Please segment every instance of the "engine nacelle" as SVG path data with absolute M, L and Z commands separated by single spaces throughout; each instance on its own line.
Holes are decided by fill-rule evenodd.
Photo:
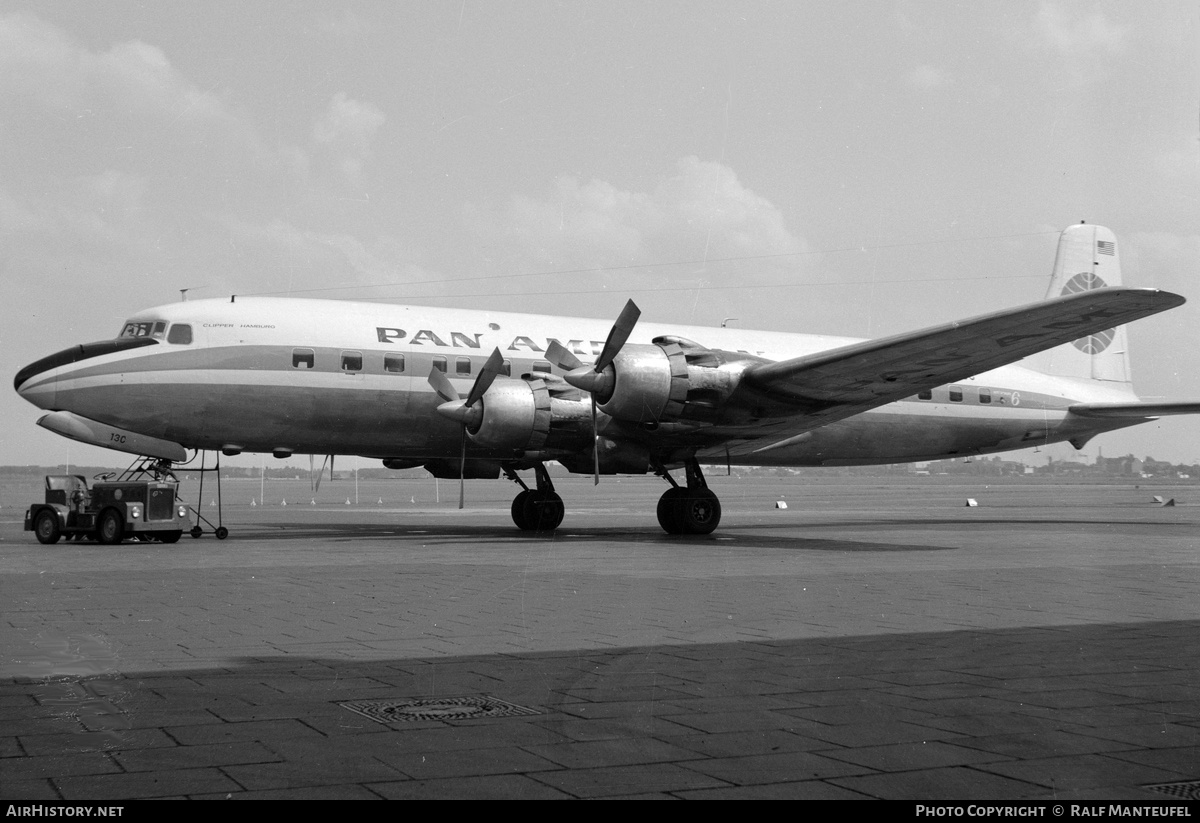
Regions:
M 482 447 L 500 449 L 537 449 L 544 443 L 549 434 L 552 415 L 550 394 L 544 382 L 509 379 L 497 379 L 479 401 L 482 409 L 480 422 L 477 427 L 468 429 L 468 435 L 472 442 Z
M 613 377 L 611 390 L 598 395 L 596 399 L 600 409 L 614 418 L 631 422 L 646 423 L 678 418 L 682 415 L 689 388 L 688 365 L 682 348 L 673 342 L 663 346 L 635 344 L 623 347 L 612 363 Z

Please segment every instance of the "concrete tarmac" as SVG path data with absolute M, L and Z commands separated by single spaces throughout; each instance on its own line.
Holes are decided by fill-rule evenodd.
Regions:
M 0 798 L 48 801 L 115 801 L 139 798 L 569 798 L 1099 799 L 1153 802 L 1199 796 L 1200 743 L 1200 486 L 1007 484 L 834 478 L 825 481 L 710 477 L 725 507 L 721 529 L 705 538 L 668 537 L 658 527 L 653 508 L 662 485 L 651 479 L 556 481 L 569 509 L 563 528 L 550 537 L 521 535 L 509 518 L 510 484 L 469 482 L 467 510 L 455 510 L 456 483 L 440 483 L 440 503 L 422 499 L 431 486 L 323 484 L 320 497 L 303 484 L 225 483 L 227 540 L 183 538 L 177 545 L 65 543 L 43 547 L 20 528 L 23 504 L 5 491 L 0 521 Z M 1154 505 L 1153 494 L 1178 499 L 1173 508 Z

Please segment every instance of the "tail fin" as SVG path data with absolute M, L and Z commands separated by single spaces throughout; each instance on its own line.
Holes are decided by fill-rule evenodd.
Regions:
M 1115 234 L 1105 227 L 1080 223 L 1066 228 L 1061 234 L 1047 298 L 1095 289 L 1122 285 L 1119 250 Z M 1047 374 L 1098 381 L 1132 392 L 1126 331 L 1124 327 L 1116 327 L 1084 337 L 1029 359 L 1030 365 Z

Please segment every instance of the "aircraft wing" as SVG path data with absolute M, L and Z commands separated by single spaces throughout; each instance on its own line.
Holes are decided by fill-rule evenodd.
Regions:
M 1176 401 L 1178 402 L 1154 403 L 1135 402 L 1127 403 L 1090 403 L 1070 405 L 1067 411 L 1081 416 L 1103 418 L 1134 419 L 1145 419 L 1178 414 L 1200 414 L 1200 402 Z
M 1067 342 L 1184 304 L 1182 296 L 1158 290 L 1117 287 L 1088 291 L 908 333 L 855 344 L 779 362 L 755 364 L 747 369 L 733 400 L 767 407 L 772 415 L 802 414 L 812 418 L 811 428 L 910 396 L 920 391 L 972 376 Z

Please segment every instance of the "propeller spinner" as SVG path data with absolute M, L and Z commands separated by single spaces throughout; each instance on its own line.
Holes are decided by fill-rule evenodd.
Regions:
M 497 347 L 485 362 L 466 399 L 461 397 L 445 373 L 437 368 L 432 369 L 428 378 L 429 384 L 444 401 L 437 409 L 439 413 L 461 424 L 460 466 L 460 487 L 459 510 L 465 507 L 465 463 L 468 431 L 478 430 L 483 418 L 483 409 L 479 402 L 503 369 L 503 356 Z
M 565 370 L 564 380 L 576 388 L 588 392 L 591 398 L 591 415 L 593 435 L 594 483 L 599 484 L 599 446 L 597 420 L 597 396 L 610 397 L 615 384 L 615 371 L 612 364 L 632 333 L 641 312 L 633 301 L 628 300 L 610 331 L 601 352 L 594 365 L 586 366 L 572 353 L 556 341 L 552 342 L 546 352 L 546 359 Z

